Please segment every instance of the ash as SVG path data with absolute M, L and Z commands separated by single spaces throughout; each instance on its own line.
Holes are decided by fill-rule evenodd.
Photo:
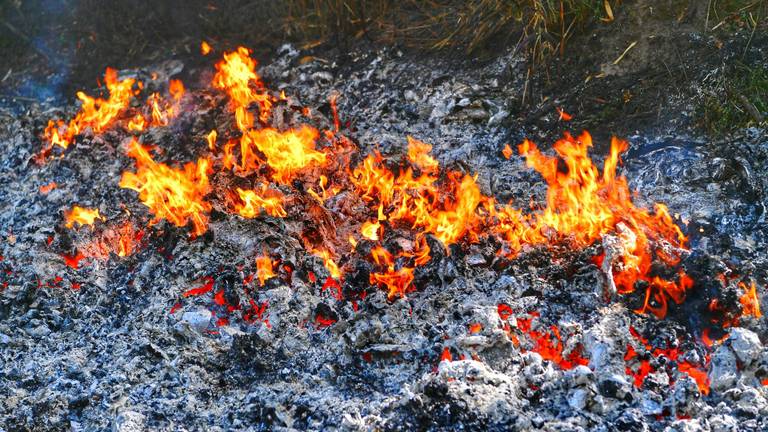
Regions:
M 191 240 L 186 231 L 163 222 L 147 228 L 142 245 L 134 254 L 67 266 L 64 257 L 76 243 L 105 233 L 103 228 L 64 229 L 61 214 L 73 204 L 99 208 L 107 221 L 148 220 L 148 212 L 132 191 L 117 187 L 122 172 L 134 166 L 121 147 L 124 136 L 115 132 L 79 139 L 63 156 L 35 165 L 44 121 L 63 110 L 35 104 L 22 113 L 0 116 L 0 230 L 2 234 L 0 288 L 0 430 L 518 430 L 735 431 L 768 429 L 768 355 L 765 318 L 747 317 L 702 341 L 710 317 L 703 312 L 714 297 L 738 305 L 735 283 L 717 285 L 716 274 L 727 273 L 767 281 L 765 195 L 768 184 L 768 142 L 759 129 L 718 144 L 675 134 L 634 135 L 622 169 L 644 206 L 663 201 L 684 222 L 692 250 L 684 265 L 701 287 L 662 319 L 632 312 L 642 305 L 642 295 L 610 296 L 605 272 L 589 259 L 612 241 L 609 236 L 586 250 L 533 248 L 508 263 L 494 259 L 494 249 L 481 244 L 452 247 L 449 254 L 437 244 L 431 261 L 416 277 L 417 290 L 391 302 L 384 291 L 350 276 L 342 288 L 360 300 L 340 301 L 321 284 L 327 275 L 321 260 L 303 251 L 292 221 L 265 217 L 248 220 L 214 211 L 207 235 Z M 441 166 L 477 174 L 483 192 L 503 201 L 543 200 L 546 184 L 515 155 L 509 161 L 500 154 L 504 144 L 547 135 L 536 128 L 522 130 L 507 104 L 521 98 L 526 79 L 522 62 L 510 54 L 482 67 L 463 67 L 386 50 L 311 57 L 287 45 L 258 70 L 270 87 L 286 91 L 298 105 L 311 107 L 314 121 L 331 126 L 330 95 L 337 94 L 343 131 L 365 152 L 378 148 L 385 156 L 404 153 L 406 134 L 430 143 Z M 169 161 L 192 161 L 205 145 L 205 134 L 225 118 L 223 95 L 197 90 L 210 81 L 211 68 L 185 70 L 194 101 L 170 127 L 149 131 L 146 141 L 162 146 Z M 292 267 L 252 292 L 257 307 L 232 311 L 214 301 L 213 294 L 222 291 L 228 304 L 239 304 L 246 294 L 243 281 L 252 269 L 254 258 L 266 248 Z M 542 350 L 534 333 L 553 339 L 553 328 L 558 330 L 561 362 Z M 205 283 L 208 276 L 214 283 L 211 293 L 186 297 L 182 294 Z M 163 64 L 121 74 L 145 74 L 184 66 Z M 547 121 L 552 129 L 566 129 L 554 110 Z M 766 305 L 764 284 L 758 283 L 758 300 Z M 38 189 L 52 181 L 58 186 L 44 195 Z M 597 144 L 593 158 L 606 154 L 605 144 Z M 703 372 L 698 381 L 682 364 Z

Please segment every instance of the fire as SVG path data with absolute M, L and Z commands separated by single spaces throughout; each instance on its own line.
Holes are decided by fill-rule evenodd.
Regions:
M 438 170 L 439 166 L 438 162 L 428 154 L 432 151 L 432 146 L 416 139 L 410 136 L 407 136 L 408 148 L 408 159 L 416 166 L 426 172 L 435 172 Z
M 662 204 L 656 204 L 653 214 L 645 209 L 636 207 L 631 200 L 631 194 L 626 178 L 616 175 L 616 168 L 619 162 L 619 154 L 628 148 L 628 142 L 613 138 L 611 145 L 611 151 L 601 173 L 586 154 L 592 143 L 591 136 L 585 131 L 577 140 L 567 133 L 564 138 L 555 143 L 554 148 L 560 158 L 545 156 L 527 139 L 519 147 L 520 153 L 526 157 L 527 165 L 540 173 L 548 184 L 547 207 L 536 215 L 525 235 L 528 240 L 545 243 L 551 232 L 580 246 L 587 246 L 607 233 L 618 232 L 624 247 L 621 265 L 612 274 L 619 293 L 633 292 L 637 281 L 647 282 L 645 306 L 639 312 L 649 311 L 659 317 L 665 317 L 669 298 L 679 304 L 684 300 L 686 291 L 692 287 L 693 281 L 681 271 L 675 281 L 650 275 L 654 255 L 666 262 L 678 262 L 680 257 L 668 255 L 685 249 L 687 240 Z M 566 173 L 558 169 L 559 160 L 565 161 Z M 672 252 L 667 252 L 662 248 L 665 244 L 671 246 Z M 652 299 L 658 306 L 650 305 Z
M 369 283 L 376 285 L 382 285 L 388 289 L 388 298 L 403 297 L 410 289 L 414 279 L 413 268 L 404 266 L 396 270 L 394 258 L 390 252 L 380 246 L 377 246 L 371 250 L 371 255 L 375 263 L 385 268 L 383 272 L 371 272 L 369 278 Z
M 74 137 L 89 128 L 95 133 L 99 133 L 107 129 L 121 112 L 128 107 L 133 93 L 132 88 L 135 81 L 131 77 L 123 80 L 118 80 L 118 74 L 116 70 L 107 67 L 104 77 L 104 81 L 109 93 L 109 99 L 93 98 L 82 92 L 77 92 L 77 97 L 82 102 L 81 109 L 67 125 L 62 120 L 56 121 L 50 120 L 44 132 L 44 138 L 52 145 L 57 145 L 65 149 L 72 143 Z
M 507 159 L 510 159 L 513 154 L 513 151 L 509 144 L 507 143 L 502 150 L 502 152 L 503 156 Z
M 287 214 L 282 205 L 284 197 L 279 192 L 267 189 L 266 185 L 262 185 L 260 193 L 254 190 L 244 190 L 238 187 L 237 192 L 243 203 L 236 206 L 236 212 L 240 215 L 247 218 L 253 218 L 259 215 L 262 210 L 271 216 L 276 217 L 286 217 Z
M 206 138 L 208 145 L 209 150 L 214 151 L 216 147 L 216 143 L 217 137 L 218 135 L 216 130 L 215 129 L 210 131 Z
M 265 252 L 263 255 L 256 258 L 257 273 L 257 277 L 262 287 L 265 283 L 268 279 L 275 277 L 274 268 L 274 263 L 268 254 Z
M 104 217 L 100 215 L 99 210 L 82 207 L 76 205 L 70 210 L 64 212 L 66 222 L 65 225 L 68 228 L 73 228 L 75 223 L 76 223 L 81 227 L 85 225 L 93 225 L 96 219 L 104 220 Z
M 131 223 L 125 223 L 116 227 L 109 227 L 99 234 L 97 238 L 80 247 L 79 249 L 85 257 L 106 260 L 113 253 L 120 257 L 130 256 L 137 251 L 144 234 L 144 230 L 137 230 L 135 226 Z
M 169 82 L 169 94 L 171 95 L 172 99 L 176 101 L 176 102 L 180 101 L 183 96 L 185 92 L 185 88 L 181 80 L 171 79 Z
M 247 110 L 251 103 L 257 103 L 260 108 L 260 119 L 265 122 L 268 120 L 272 103 L 271 97 L 264 92 L 264 86 L 255 70 L 256 66 L 256 61 L 250 57 L 251 51 L 244 47 L 238 47 L 236 51 L 224 53 L 224 59 L 216 65 L 217 72 L 213 79 L 213 85 L 217 88 L 225 90 L 231 99 L 236 116 L 238 126 L 240 130 L 245 131 L 253 125 L 253 118 Z M 256 87 L 260 92 L 254 91 L 251 86 Z
M 545 206 L 535 209 L 519 209 L 482 194 L 476 175 L 441 168 L 429 144 L 407 135 L 407 156 L 400 161 L 388 161 L 376 151 L 356 160 L 353 141 L 341 135 L 336 93 L 329 97 L 334 123 L 323 132 L 308 124 L 279 129 L 269 124 L 273 105 L 290 100 L 283 92 L 273 97 L 256 71 L 257 64 L 248 48 L 238 47 L 216 63 L 212 86 L 226 93 L 235 122 L 236 131 L 210 131 L 205 138 L 211 153 L 221 146 L 221 154 L 176 168 L 154 161 L 148 150 L 133 139 L 127 152 L 136 162 L 136 172 L 124 172 L 120 186 L 135 190 L 154 216 L 152 223 L 165 219 L 180 227 L 192 222 L 192 236 L 206 232 L 211 205 L 205 198 L 211 191 L 208 176 L 216 171 L 232 171 L 259 186 L 224 191 L 232 213 L 251 219 L 263 212 L 273 217 L 287 217 L 286 204 L 301 203 L 307 195 L 325 207 L 329 198 L 337 197 L 325 211 L 331 211 L 353 194 L 364 202 L 362 220 L 339 223 L 339 239 L 346 238 L 354 249 L 361 238 L 380 243 L 402 235 L 399 249 L 394 255 L 379 246 L 369 258 L 376 266 L 368 282 L 386 288 L 391 299 L 414 289 L 414 271 L 430 261 L 432 252 L 427 239 L 437 239 L 448 253 L 450 245 L 488 240 L 501 246 L 496 255 L 512 259 L 526 247 L 548 247 L 555 243 L 584 248 L 606 238 L 615 239 L 617 252 L 606 250 L 600 261 L 617 293 L 627 294 L 642 286 L 646 300 L 638 312 L 664 317 L 671 302 L 682 303 L 694 283 L 680 265 L 688 241 L 665 207 L 659 203 L 651 210 L 635 206 L 626 178 L 617 174 L 621 154 L 629 144 L 616 138 L 601 169 L 587 155 L 593 141 L 586 131 L 576 139 L 568 133 L 553 145 L 556 156 L 545 155 L 527 139 L 517 147 L 527 164 L 541 175 L 548 186 Z M 134 79 L 118 80 L 116 71 L 108 68 L 105 81 L 110 96 L 106 101 L 78 94 L 83 103 L 82 111 L 68 123 L 52 123 L 45 133 L 51 143 L 66 147 L 77 134 L 88 128 L 98 134 L 119 118 L 129 131 L 141 132 L 147 127 L 167 125 L 179 113 L 186 90 L 180 80 L 169 80 L 167 100 L 156 93 L 150 95 L 144 105 L 129 109 Z M 310 252 L 321 257 L 333 279 L 343 276 L 333 251 L 350 248 L 346 244 L 308 245 Z M 741 299 L 746 314 L 760 314 L 755 293 Z M 548 346 L 557 351 L 557 334 L 547 333 Z M 514 150 L 506 143 L 501 154 L 509 160 Z M 212 47 L 203 40 L 200 52 L 209 53 Z M 295 199 L 285 191 L 297 186 Z M 230 137 L 225 143 L 216 143 L 220 135 Z M 559 109 L 563 121 L 571 117 Z M 354 167 L 349 161 L 362 160 Z
M 158 93 L 153 93 L 147 100 L 147 104 L 150 108 L 151 116 L 151 126 L 167 126 L 177 113 L 175 108 L 170 104 L 161 98 Z
M 409 168 L 397 176 L 384 167 L 381 155 L 377 153 L 370 155 L 357 167 L 352 171 L 350 179 L 364 199 L 377 204 L 383 219 L 408 221 L 413 228 L 420 228 L 423 233 L 431 233 L 446 246 L 455 243 L 470 232 L 471 239 L 479 238 L 479 229 L 482 219 L 476 212 L 479 205 L 486 201 L 472 176 L 466 175 L 459 180 L 461 174 L 449 171 L 447 188 L 440 188 L 437 184 L 438 163 L 428 153 L 431 146 L 409 137 L 409 160 L 423 172 L 419 177 L 414 177 L 413 170 Z
M 164 218 L 177 226 L 185 226 L 190 220 L 193 225 L 192 236 L 202 235 L 207 229 L 208 215 L 212 206 L 204 198 L 210 189 L 208 178 L 210 171 L 210 163 L 207 159 L 201 158 L 195 163 L 187 163 L 183 169 L 172 168 L 164 164 L 155 162 L 145 148 L 134 138 L 129 145 L 127 154 L 136 160 L 136 173 L 124 172 L 120 183 L 121 187 L 131 189 L 139 193 L 139 198 L 150 210 L 155 216 L 153 224 Z
M 379 240 L 379 231 L 381 228 L 381 224 L 377 221 L 375 222 L 365 222 L 361 228 L 361 233 L 363 237 L 369 240 L 375 241 Z
M 146 121 L 141 113 L 137 113 L 128 123 L 128 131 L 135 131 L 140 132 L 144 130 L 146 126 Z
M 539 317 L 539 313 L 531 312 L 529 318 L 518 318 L 517 321 L 518 328 L 532 340 L 533 346 L 532 351 L 539 353 L 544 360 L 550 361 L 556 364 L 562 369 L 571 369 L 578 365 L 586 365 L 590 362 L 582 354 L 582 349 L 580 345 L 566 353 L 564 344 L 559 330 L 557 326 L 551 325 L 548 331 L 534 330 L 532 326 L 533 319 Z
M 627 344 L 627 350 L 623 360 L 628 363 L 625 370 L 627 374 L 633 377 L 633 381 L 636 387 L 641 387 L 646 377 L 657 369 L 653 367 L 649 358 L 657 359 L 663 357 L 668 361 L 672 362 L 680 373 L 690 376 L 696 382 L 699 389 L 704 395 L 710 394 L 709 381 L 707 370 L 707 365 L 709 361 L 709 355 L 705 356 L 705 364 L 701 365 L 697 365 L 680 358 L 681 354 L 678 347 L 654 348 L 647 339 L 642 336 L 632 326 L 628 329 L 637 342 L 637 348 L 632 343 Z M 636 359 L 640 366 L 633 369 L 630 364 L 635 362 Z M 641 356 L 637 349 L 641 350 L 646 354 Z
M 739 300 L 742 306 L 742 316 L 752 316 L 758 319 L 762 317 L 757 291 L 756 281 L 752 280 L 749 289 L 744 282 L 739 282 L 739 287 L 745 291 Z
M 201 43 L 200 50 L 202 55 L 207 55 L 211 52 L 212 48 L 211 47 L 206 41 L 202 41 Z
M 322 166 L 326 160 L 326 154 L 315 149 L 315 143 L 319 135 L 317 130 L 309 126 L 303 126 L 297 129 L 292 129 L 282 132 L 272 128 L 268 128 L 256 130 L 251 130 L 244 134 L 241 141 L 241 152 L 242 158 L 241 171 L 249 171 L 259 166 L 256 150 L 266 156 L 267 164 L 273 171 L 273 178 L 280 183 L 286 184 L 300 171 L 309 166 Z
M 46 195 L 49 193 L 58 186 L 56 182 L 52 181 L 48 183 L 39 187 L 39 190 L 41 194 Z
M 340 279 L 342 275 L 341 270 L 334 260 L 332 255 L 330 251 L 326 249 L 315 249 L 311 252 L 315 255 L 322 258 L 324 266 L 328 271 L 332 278 L 336 279 Z

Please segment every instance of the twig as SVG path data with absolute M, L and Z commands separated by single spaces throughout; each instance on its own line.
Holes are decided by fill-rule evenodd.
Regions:
M 753 22 L 753 29 L 748 40 L 743 53 L 742 55 L 742 59 L 744 59 L 748 51 L 750 45 L 753 39 L 754 35 L 759 23 L 753 18 L 751 12 L 750 13 L 750 18 L 752 18 Z
M 617 65 L 625 56 L 637 43 L 637 41 L 635 41 L 631 43 L 624 51 L 613 63 L 613 65 Z

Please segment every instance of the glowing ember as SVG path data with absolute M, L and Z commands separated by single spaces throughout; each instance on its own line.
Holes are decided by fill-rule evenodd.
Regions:
M 211 209 L 211 205 L 203 199 L 210 189 L 208 179 L 210 164 L 207 159 L 201 158 L 196 163 L 189 163 L 185 165 L 183 170 L 170 167 L 164 164 L 155 162 L 146 149 L 134 139 L 129 144 L 128 155 L 136 160 L 137 173 L 124 172 L 120 183 L 121 187 L 131 189 L 139 193 L 139 198 L 150 210 L 155 216 L 153 224 L 164 218 L 177 226 L 185 226 L 190 220 L 193 225 L 192 235 L 197 236 L 202 234 L 206 231 L 208 218 L 207 214 Z
M 79 262 L 85 258 L 86 258 L 82 253 L 78 251 L 75 255 L 62 255 L 66 265 L 74 269 L 80 268 L 79 267 Z
M 212 277 L 204 277 L 204 284 L 201 286 L 187 290 L 183 294 L 184 297 L 197 296 L 210 292 L 213 290 L 214 281 Z
M 57 183 L 52 181 L 47 184 L 39 186 L 39 190 L 41 194 L 45 195 L 49 193 L 58 186 Z
M 627 349 L 624 359 L 628 364 L 626 367 L 626 373 L 633 377 L 633 381 L 636 387 L 641 387 L 646 377 L 651 373 L 656 371 L 648 357 L 657 359 L 662 357 L 676 365 L 678 371 L 683 374 L 690 376 L 696 382 L 699 389 L 705 395 L 709 394 L 709 380 L 707 372 L 707 365 L 699 366 L 692 363 L 686 360 L 680 359 L 680 352 L 678 348 L 674 347 L 670 347 L 665 349 L 652 347 L 646 338 L 642 337 L 632 326 L 628 329 L 639 344 L 636 347 L 631 344 L 627 344 Z M 631 368 L 629 364 L 637 362 L 639 366 L 635 368 Z M 638 351 L 640 348 L 645 354 L 641 355 Z M 708 364 L 709 360 L 708 355 L 705 360 Z
M 98 209 L 91 209 L 78 206 L 73 206 L 72 210 L 65 211 L 65 219 L 66 221 L 65 226 L 68 228 L 73 228 L 76 222 L 79 226 L 89 225 L 93 225 L 96 219 L 105 220 L 100 214 Z

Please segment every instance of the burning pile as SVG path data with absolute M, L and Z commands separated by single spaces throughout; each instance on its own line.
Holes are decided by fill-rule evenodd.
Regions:
M 684 265 L 690 254 L 684 225 L 660 202 L 651 210 L 635 204 L 627 179 L 616 172 L 629 143 L 615 137 L 601 170 L 591 159 L 592 138 L 586 131 L 577 137 L 567 134 L 553 145 L 556 156 L 545 155 L 532 141 L 524 140 L 517 148 L 527 164 L 547 183 L 546 204 L 527 208 L 516 203 L 501 203 L 481 191 L 477 174 L 442 168 L 431 154 L 432 146 L 411 136 L 403 137 L 408 146 L 402 157 L 386 156 L 377 150 L 363 155 L 354 140 L 342 130 L 334 96 L 330 98 L 332 126 L 320 127 L 309 107 L 297 107 L 285 93 L 269 91 L 256 71 L 256 63 L 248 49 L 240 47 L 216 63 L 211 88 L 200 93 L 224 92 L 231 120 L 208 131 L 196 162 L 159 162 L 174 156 L 147 141 L 153 128 L 168 128 L 196 99 L 178 80 L 168 81 L 166 97 L 152 92 L 143 103 L 133 103 L 145 93 L 143 82 L 130 78 L 120 80 L 116 71 L 108 68 L 104 78 L 109 98 L 93 98 L 80 92 L 81 110 L 71 121 L 51 120 L 43 133 L 46 144 L 38 160 L 59 156 L 82 135 L 97 135 L 113 129 L 125 137 L 125 154 L 135 161 L 135 169 L 124 172 L 118 186 L 135 191 L 152 216 L 150 226 L 164 220 L 178 227 L 190 226 L 191 238 L 205 236 L 214 212 L 242 218 L 280 218 L 291 222 L 306 252 L 321 259 L 327 272 L 322 285 L 338 302 L 351 302 L 356 309 L 371 287 L 381 287 L 392 301 L 411 295 L 429 281 L 418 276 L 437 257 L 460 253 L 475 244 L 493 248 L 493 267 L 500 270 L 525 253 L 564 246 L 573 251 L 598 250 L 592 261 L 606 274 L 606 295 L 639 296 L 643 300 L 635 312 L 662 318 L 700 287 Z M 510 340 L 567 370 L 590 363 L 581 346 L 570 346 L 558 326 L 545 326 L 535 310 L 517 317 L 509 305 L 498 304 L 498 315 Z M 67 229 L 103 223 L 110 228 L 65 257 L 75 269 L 83 258 L 107 259 L 110 255 L 127 256 L 141 248 L 144 235 L 140 215 L 131 215 L 131 220 L 118 225 L 100 215 L 99 210 L 74 206 L 65 215 Z M 651 361 L 662 356 L 675 363 L 678 371 L 693 378 L 704 395 L 709 392 L 707 374 L 708 356 L 698 362 L 683 359 L 676 347 L 654 347 L 635 330 L 636 343 L 626 346 L 626 371 L 638 388 L 653 371 Z M 248 297 L 244 302 L 228 299 L 210 277 L 202 286 L 185 291 L 184 298 L 213 292 L 215 303 L 232 313 L 240 311 L 245 322 L 262 321 L 265 306 Z M 722 281 L 741 285 L 740 309 L 715 319 L 712 325 L 721 329 L 736 325 L 740 316 L 761 317 L 754 281 Z M 267 249 L 253 261 L 259 287 L 276 278 L 290 281 L 295 268 Z M 337 318 L 319 312 L 314 316 L 319 327 L 333 326 Z M 312 271 L 299 272 L 314 284 L 316 276 Z M 708 309 L 715 316 L 719 306 L 714 298 Z M 451 351 L 446 347 L 441 359 L 452 360 Z M 502 154 L 510 160 L 513 152 L 507 145 Z M 477 323 L 471 332 L 482 330 Z

